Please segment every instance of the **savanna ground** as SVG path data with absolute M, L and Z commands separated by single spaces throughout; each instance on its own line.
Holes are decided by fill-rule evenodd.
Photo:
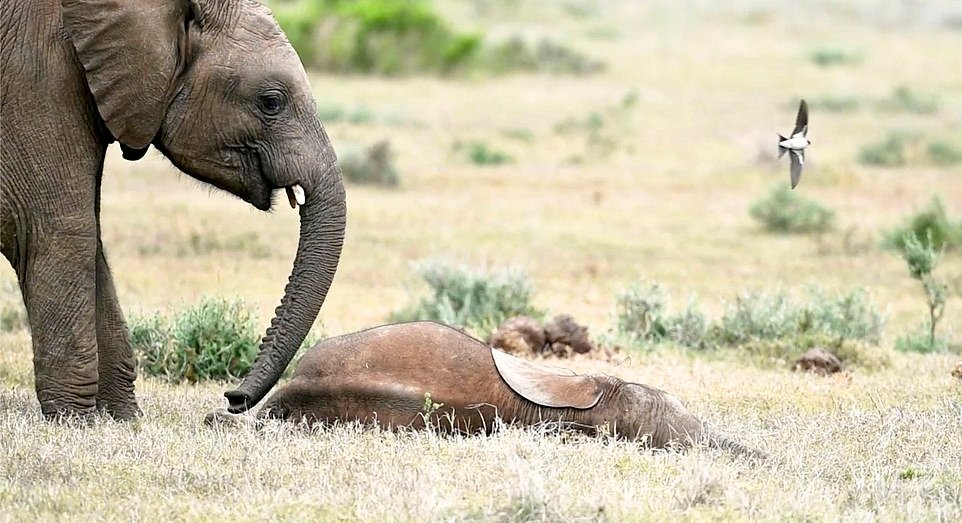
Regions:
M 349 186 L 349 221 L 344 256 L 320 320 L 329 336 L 381 323 L 419 290 L 410 263 L 426 259 L 524 268 L 536 286 L 535 305 L 554 313 L 570 313 L 598 334 L 611 327 L 615 295 L 640 278 L 660 281 L 678 305 L 693 294 L 712 313 L 742 290 L 779 288 L 797 293 L 810 283 L 841 292 L 864 286 L 889 315 L 879 352 L 891 353 L 891 366 L 826 378 L 791 373 L 786 366 L 753 366 L 731 352 L 698 356 L 676 349 L 625 353 L 617 364 L 582 359 L 569 364 L 580 371 L 603 372 L 668 389 L 724 432 L 773 456 L 758 466 L 703 448 L 685 454 L 646 452 L 626 443 L 512 429 L 484 438 L 443 437 L 428 433 L 385 433 L 348 426 L 319 430 L 271 424 L 265 431 L 204 428 L 203 414 L 222 403 L 223 383 L 175 386 L 141 376 L 137 389 L 145 417 L 130 424 L 99 421 L 86 428 L 42 422 L 33 389 L 28 332 L 0 333 L 0 520 L 294 521 L 563 520 L 775 520 L 956 521 L 962 518 L 962 383 L 948 374 L 959 356 L 894 353 L 894 338 L 918 325 L 925 311 L 921 288 L 896 254 L 878 247 L 881 235 L 938 193 L 956 218 L 962 210 L 962 166 L 938 167 L 922 160 L 897 168 L 869 167 L 858 162 L 859 148 L 897 129 L 962 144 L 962 12 L 951 2 L 856 1 L 818 4 L 803 12 L 797 3 L 553 2 L 438 2 L 455 25 L 500 34 L 547 35 L 608 63 L 605 72 L 585 77 L 530 74 L 456 79 L 311 76 L 319 105 L 366 113 L 367 117 L 327 124 L 336 146 L 390 139 L 403 184 L 394 190 Z M 104 241 L 128 316 L 181 307 L 209 294 L 241 298 L 254 305 L 265 326 L 285 284 L 296 243 L 297 218 L 283 203 L 268 216 L 177 173 L 158 153 L 131 164 L 111 150 L 103 191 Z M 746 210 L 775 183 L 788 184 L 787 164 L 773 162 L 775 132 L 789 132 L 801 96 L 813 102 L 809 164 L 797 191 L 836 210 L 838 227 L 820 235 L 774 235 L 762 232 Z M 943 329 L 962 329 L 962 257 L 946 253 L 937 273 L 951 284 Z M 882 103 L 900 86 L 938 97 L 937 110 L 918 113 L 886 109 Z M 453 144 L 476 140 L 508 153 L 515 161 L 501 166 L 474 166 Z M 858 59 L 823 68 L 812 57 L 823 48 L 844 50 Z M 593 139 L 586 130 L 558 131 L 597 112 L 606 121 Z M 17 300 L 12 269 L 0 272 L 4 299 Z M 842 111 L 819 110 L 817 101 L 829 98 L 856 100 Z

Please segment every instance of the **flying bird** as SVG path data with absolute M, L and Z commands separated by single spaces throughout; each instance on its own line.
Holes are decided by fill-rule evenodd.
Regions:
M 806 137 L 808 129 L 808 115 L 807 104 L 803 98 L 800 103 L 795 125 L 790 138 L 786 138 L 780 134 L 778 135 L 779 139 L 779 159 L 788 151 L 790 158 L 790 170 L 791 188 L 794 189 L 799 182 L 805 159 L 805 148 L 811 144 L 811 141 Z

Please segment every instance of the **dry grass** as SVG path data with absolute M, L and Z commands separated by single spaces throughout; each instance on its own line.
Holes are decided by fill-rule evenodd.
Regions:
M 552 313 L 569 313 L 598 333 L 610 326 L 615 294 L 637 278 L 660 280 L 679 305 L 695 293 L 713 314 L 739 290 L 817 284 L 830 291 L 866 287 L 891 314 L 880 352 L 923 317 L 924 300 L 900 258 L 877 247 L 879 233 L 939 193 L 954 216 L 962 215 L 962 176 L 955 170 L 919 164 L 892 170 L 858 165 L 858 147 L 899 128 L 962 141 L 962 73 L 956 66 L 960 29 L 950 23 L 953 3 L 851 0 L 845 10 L 819 6 L 805 16 L 790 16 L 765 2 L 699 3 L 697 17 L 674 2 L 573 2 L 586 8 L 568 11 L 555 2 L 453 2 L 443 6 L 464 27 L 481 22 L 494 34 L 544 34 L 609 62 L 605 74 L 582 78 L 535 76 L 458 80 L 315 77 L 320 105 L 367 108 L 375 116 L 370 123 L 330 125 L 335 144 L 390 138 L 403 183 L 399 190 L 349 187 L 349 227 L 342 264 L 321 317 L 329 335 L 371 326 L 408 302 L 414 280 L 409 263 L 426 258 L 522 267 L 537 285 L 535 305 Z M 757 467 L 705 450 L 681 455 L 643 452 L 628 444 L 511 430 L 489 438 L 443 438 L 430 434 L 388 434 L 347 427 L 318 431 L 274 425 L 265 433 L 205 429 L 199 421 L 220 402 L 224 384 L 173 387 L 141 378 L 137 388 L 146 416 L 133 424 L 102 422 L 83 428 L 43 423 L 33 394 L 29 338 L 23 331 L 0 334 L 0 520 L 403 520 L 892 520 L 957 520 L 962 518 L 962 385 L 951 377 L 952 356 L 895 355 L 889 370 L 825 379 L 745 366 L 731 353 L 698 359 L 676 353 L 633 354 L 622 365 L 574 361 L 579 370 L 605 372 L 667 388 L 730 435 L 773 453 L 773 462 Z M 179 175 L 154 152 L 138 163 L 126 163 L 112 150 L 104 182 L 103 213 L 105 245 L 127 314 L 193 303 L 206 293 L 251 301 L 264 326 L 283 290 L 296 242 L 297 217 L 284 206 L 268 216 Z M 791 127 L 798 96 L 853 96 L 864 102 L 857 111 L 812 114 L 810 163 L 798 190 L 837 210 L 839 230 L 814 237 L 764 235 L 753 222 L 747 208 L 775 182 L 788 184 L 787 165 L 771 163 L 773 136 Z M 555 133 L 557 123 L 615 106 L 627 93 L 637 93 L 637 103 L 605 131 L 617 146 L 608 156 L 591 155 L 583 135 Z M 911 79 L 913 89 L 939 96 L 939 111 L 923 115 L 876 111 L 871 105 Z M 511 166 L 477 167 L 450 152 L 457 140 L 483 140 L 516 158 Z M 827 43 L 859 51 L 860 63 L 823 68 L 810 62 L 811 50 Z M 962 257 L 948 254 L 940 273 L 962 289 Z M 962 330 L 960 290 L 947 303 L 946 327 Z M 6 269 L 0 275 L 6 301 L 15 277 Z M 484 3 L 501 7 L 476 15 L 475 7 Z

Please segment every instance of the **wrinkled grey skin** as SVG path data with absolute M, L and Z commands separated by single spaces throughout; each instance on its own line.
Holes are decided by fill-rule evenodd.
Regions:
M 423 428 L 428 425 L 443 431 L 469 433 L 489 433 L 501 422 L 528 426 L 548 422 L 592 434 L 603 432 L 625 439 L 642 441 L 652 447 L 684 448 L 698 442 L 753 458 L 764 458 L 763 454 L 712 432 L 675 397 L 659 389 L 605 375 L 575 375 L 508 357 L 523 374 L 512 373 L 511 366 L 497 363 L 491 348 L 475 338 L 442 324 L 420 321 L 386 325 L 321 341 L 303 356 L 290 381 L 273 393 L 264 403 L 257 417 L 318 422 L 355 421 L 390 428 L 404 427 Z M 259 424 L 253 417 L 231 414 L 222 409 L 207 414 L 206 423 Z M 425 415 L 425 393 L 438 408 Z M 573 408 L 587 396 L 587 404 Z M 523 395 L 526 388 L 540 392 Z
M 339 260 L 345 225 L 344 191 L 333 148 L 316 114 L 308 79 L 296 54 L 266 8 L 248 0 L 7 0 L 0 11 L 0 78 L 2 183 L 0 187 L 0 249 L 16 271 L 32 333 L 36 390 L 44 416 L 86 415 L 98 408 L 121 420 L 140 414 L 134 395 L 134 362 L 127 331 L 101 241 L 100 190 L 106 146 L 117 140 L 127 159 L 137 160 L 151 144 L 186 174 L 236 195 L 262 211 L 271 208 L 273 191 L 300 183 L 305 193 L 305 204 L 300 206 L 301 235 L 290 278 L 252 370 L 236 391 L 227 392 L 232 411 L 240 412 L 257 403 L 275 383 L 309 330 L 324 300 Z

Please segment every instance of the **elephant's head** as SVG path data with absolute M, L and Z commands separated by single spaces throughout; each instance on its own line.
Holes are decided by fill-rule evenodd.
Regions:
M 299 204 L 301 224 L 299 245 L 287 287 L 252 369 L 237 390 L 226 393 L 234 413 L 255 405 L 275 384 L 312 325 L 329 289 L 341 253 L 346 213 L 343 186 L 332 145 L 316 115 L 312 93 L 300 59 L 267 9 L 250 0 L 62 0 L 64 26 L 74 45 L 99 112 L 112 137 L 121 143 L 126 157 L 137 158 L 151 143 L 187 174 L 232 193 L 265 211 L 271 207 L 273 191 L 285 188 L 292 205 Z

